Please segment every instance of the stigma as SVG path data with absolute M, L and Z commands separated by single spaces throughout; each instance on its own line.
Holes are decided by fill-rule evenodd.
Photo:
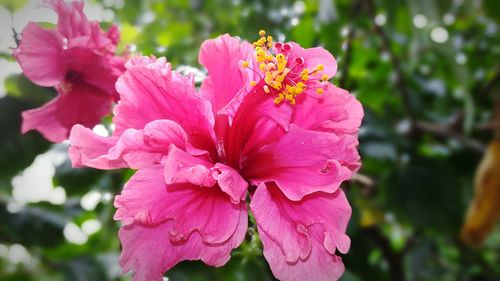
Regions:
M 252 43 L 255 53 L 255 61 L 258 66 L 258 70 L 251 67 L 248 61 L 242 61 L 242 67 L 251 69 L 256 72 L 263 82 L 251 81 L 250 86 L 262 86 L 265 93 L 272 96 L 276 105 L 286 102 L 291 105 L 296 105 L 296 98 L 309 88 L 313 89 L 318 94 L 323 94 L 325 86 L 329 78 L 326 74 L 320 75 L 324 70 L 324 66 L 319 64 L 312 68 L 307 68 L 303 57 L 291 57 L 293 47 L 290 43 L 274 42 L 272 36 L 266 36 L 266 31 L 260 30 L 259 32 L 260 38 Z

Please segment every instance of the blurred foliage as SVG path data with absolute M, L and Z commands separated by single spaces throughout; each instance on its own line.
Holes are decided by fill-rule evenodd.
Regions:
M 154 1 L 95 0 L 88 5 L 98 5 L 114 16 L 122 31 L 121 50 L 166 57 L 174 66 L 193 65 L 199 67 L 197 56 L 202 41 L 227 32 L 248 40 L 256 39 L 258 30 L 265 29 L 279 40 L 297 41 L 305 47 L 320 45 L 331 51 L 337 58 L 339 67 L 334 83 L 349 90 L 363 103 L 366 116 L 359 135 L 363 166 L 358 177 L 344 185 L 353 208 L 353 216 L 348 230 L 353 246 L 344 259 L 347 270 L 342 281 L 374 280 L 465 280 L 497 280 L 500 275 L 500 234 L 498 223 L 481 247 L 471 247 L 460 241 L 460 231 L 467 208 L 472 199 L 474 175 L 486 146 L 494 137 L 493 104 L 500 96 L 500 35 L 499 31 L 500 5 L 497 0 L 470 1 L 462 0 L 342 0 L 298 1 L 190 0 Z M 41 105 L 54 95 L 53 91 L 33 85 L 20 74 L 5 80 L 5 96 L 0 101 L 0 280 L 76 280 L 80 281 L 129 280 L 130 276 L 121 276 L 118 264 L 119 246 L 112 199 L 132 173 L 128 170 L 106 173 L 89 169 L 72 169 L 67 158 L 54 164 L 52 185 L 64 187 L 65 200 L 55 203 L 48 200 L 20 202 L 13 187 L 14 179 L 42 153 L 60 150 L 62 145 L 51 146 L 36 132 L 20 135 L 20 111 Z M 249 233 L 247 241 L 233 253 L 233 259 L 223 268 L 210 268 L 199 262 L 182 262 L 166 275 L 173 281 L 220 280 L 274 280 L 262 255 L 260 246 Z M 15 13 L 27 1 L 0 1 L 1 5 Z M 97 222 L 100 227 L 92 229 L 89 222 Z M 12 60 L 2 53 L 0 60 Z M 500 201 L 494 203 L 498 210 Z

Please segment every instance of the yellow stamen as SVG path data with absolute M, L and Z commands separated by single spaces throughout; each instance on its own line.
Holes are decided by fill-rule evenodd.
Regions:
M 291 46 L 280 42 L 275 45 L 280 44 L 276 50 L 272 49 L 273 43 L 273 36 L 266 36 L 266 30 L 259 30 L 260 37 L 252 44 L 255 50 L 255 59 L 259 65 L 259 69 L 253 70 L 258 72 L 260 70 L 259 76 L 263 79 L 265 83 L 260 83 L 257 81 L 250 81 L 250 86 L 262 85 L 264 92 L 271 95 L 275 104 L 280 104 L 284 101 L 293 106 L 296 102 L 296 97 L 304 92 L 307 88 L 306 82 L 311 78 L 317 81 L 326 82 L 329 78 L 327 74 L 322 75 L 320 80 L 316 76 L 325 69 L 324 64 L 319 64 L 314 67 L 309 68 L 305 68 L 304 59 L 301 57 L 296 58 L 290 67 L 288 60 L 288 53 Z M 314 88 L 317 94 L 324 94 L 324 88 Z M 250 67 L 249 61 L 243 61 L 241 65 L 245 68 Z

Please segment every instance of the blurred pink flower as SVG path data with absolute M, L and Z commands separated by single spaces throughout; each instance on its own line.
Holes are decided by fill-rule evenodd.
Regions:
M 101 29 L 97 21 L 90 22 L 83 12 L 83 1 L 74 1 L 66 4 L 63 0 L 46 0 L 45 5 L 54 10 L 58 15 L 58 21 L 56 27 L 52 29 L 46 29 L 31 21 L 21 32 L 22 37 L 18 48 L 14 50 L 14 54 L 26 77 L 36 84 L 45 87 L 55 87 L 58 93 L 57 97 L 41 107 L 23 112 L 22 133 L 32 130 L 37 130 L 52 142 L 59 142 L 68 138 L 71 127 L 75 124 L 81 124 L 87 127 L 91 127 L 99 123 L 102 117 L 110 113 L 112 102 L 118 100 L 119 96 L 115 89 L 116 78 L 124 72 L 124 57 L 115 56 L 115 49 L 120 37 L 118 29 L 114 24 L 107 33 Z
M 247 192 L 251 198 L 250 208 L 255 217 L 266 257 L 275 276 L 282 280 L 336 280 L 343 274 L 344 267 L 336 252 L 346 253 L 351 245 L 345 231 L 352 211 L 339 185 L 351 178 L 361 164 L 357 149 L 357 133 L 364 112 L 358 101 L 346 91 L 329 84 L 327 80 L 335 74 L 336 63 L 332 55 L 322 48 L 304 49 L 294 43 L 276 43 L 272 49 L 261 44 L 273 43 L 266 36 L 253 44 L 225 35 L 202 44 L 199 60 L 207 69 L 209 74 L 197 94 L 192 77 L 186 77 L 174 72 L 164 58 L 144 57 L 133 58 L 127 64 L 127 71 L 118 79 L 117 89 L 121 96 L 113 121 L 117 128 L 111 137 L 99 137 L 87 128 L 77 125 L 71 131 L 70 156 L 74 165 L 108 169 L 130 167 L 138 170 L 115 200 L 116 218 L 124 223 L 119 234 L 123 249 L 120 262 L 125 272 L 134 271 L 134 281 L 162 280 L 163 273 L 181 261 L 199 259 L 209 265 L 220 266 L 228 261 L 231 251 L 243 241 L 247 227 Z

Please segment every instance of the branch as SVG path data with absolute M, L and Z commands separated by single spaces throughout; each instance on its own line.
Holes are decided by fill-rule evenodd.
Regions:
M 20 40 L 19 33 L 15 30 L 14 25 L 14 16 L 13 12 L 10 12 L 10 18 L 12 27 L 11 29 L 13 33 L 13 38 L 16 44 L 16 48 L 20 47 L 19 46 Z
M 12 27 L 13 37 L 16 44 L 16 48 L 20 47 L 19 46 L 20 41 L 19 34 L 15 29 L 16 28 Z
M 377 180 L 375 180 L 369 176 L 363 174 L 357 173 L 355 174 L 354 174 L 350 181 L 351 183 L 355 183 L 361 186 L 364 197 L 365 196 L 371 195 L 377 189 L 378 185 L 376 181 Z
M 370 177 L 369 176 L 358 173 L 354 174 L 351 180 L 362 185 L 369 187 L 374 187 L 377 185 L 375 181 L 375 180 Z
M 483 153 L 486 147 L 482 143 L 478 141 L 468 137 L 445 126 L 440 125 L 423 121 L 415 121 L 414 128 L 423 132 L 429 133 L 437 137 L 446 138 L 452 138 L 456 140 L 465 146 L 481 153 Z
M 416 117 L 415 112 L 411 103 L 410 93 L 401 67 L 401 63 L 399 59 L 392 50 L 389 37 L 381 27 L 375 23 L 375 10 L 373 0 L 366 0 L 362 2 L 366 4 L 367 14 L 372 21 L 373 28 L 376 34 L 377 33 L 381 40 L 382 45 L 382 49 L 388 53 L 390 58 L 391 63 L 395 69 L 396 77 L 396 84 L 399 89 L 403 103 L 404 109 L 408 112 L 412 125 Z
M 355 30 L 353 26 L 349 26 L 349 28 L 345 45 L 345 54 L 342 66 L 341 73 L 342 71 L 342 76 L 339 82 L 339 86 L 342 88 L 346 88 L 347 86 L 346 84 L 348 76 L 350 61 L 351 63 L 352 51 L 352 42 L 355 36 Z M 361 0 L 353 2 L 351 16 L 351 21 L 353 22 L 360 12 Z

